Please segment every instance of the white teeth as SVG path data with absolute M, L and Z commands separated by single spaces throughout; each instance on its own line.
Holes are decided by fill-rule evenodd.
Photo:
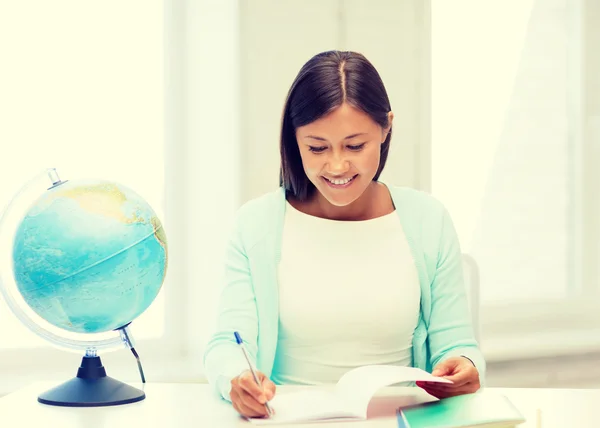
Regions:
M 352 178 L 344 179 L 345 180 L 333 179 L 334 180 L 328 179 L 331 183 L 332 183 L 336 185 L 342 185 L 346 184 L 351 181 L 353 177 Z

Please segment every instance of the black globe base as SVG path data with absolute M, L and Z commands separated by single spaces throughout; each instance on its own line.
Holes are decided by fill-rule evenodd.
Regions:
M 92 357 L 84 356 L 76 377 L 43 393 L 38 396 L 38 402 L 49 405 L 72 407 L 95 407 L 121 405 L 137 402 L 145 399 L 145 392 L 106 375 L 106 371 L 101 362 L 100 357 L 96 356 Z

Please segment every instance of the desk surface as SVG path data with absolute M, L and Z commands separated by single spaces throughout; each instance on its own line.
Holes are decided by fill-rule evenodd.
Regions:
M 94 428 L 99 427 L 119 428 L 124 427 L 195 427 L 253 427 L 250 423 L 240 417 L 228 403 L 215 397 L 206 384 L 157 384 L 146 384 L 146 399 L 137 403 L 121 406 L 93 408 L 68 408 L 43 405 L 37 402 L 37 395 L 53 385 L 35 384 L 8 395 L 0 399 L 0 426 L 28 427 L 32 426 L 69 428 L 74 427 Z M 512 389 L 489 388 L 507 396 L 528 420 L 521 428 L 583 428 L 600 426 L 597 415 L 600 404 L 600 390 Z M 430 400 L 433 398 L 418 388 L 389 387 L 379 391 L 371 402 L 368 412 L 368 421 L 356 422 L 316 424 L 295 424 L 295 428 L 323 426 L 329 428 L 391 428 L 396 427 L 395 410 L 398 406 Z M 298 389 L 294 387 L 279 386 L 278 393 L 283 393 Z M 537 422 L 538 408 L 541 412 L 541 422 Z

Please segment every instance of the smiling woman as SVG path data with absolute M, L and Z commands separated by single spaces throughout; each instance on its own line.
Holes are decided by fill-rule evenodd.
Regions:
M 332 384 L 351 368 L 369 365 L 415 366 L 452 380 L 450 387 L 440 389 L 419 385 L 432 394 L 441 397 L 477 391 L 485 375 L 485 363 L 474 337 L 462 273 L 462 258 L 453 224 L 443 206 L 429 195 L 415 190 L 388 185 L 378 181 L 389 152 L 393 116 L 385 87 L 375 68 L 363 55 L 353 52 L 328 51 L 315 56 L 303 66 L 292 85 L 284 107 L 280 147 L 281 158 L 280 189 L 244 204 L 238 213 L 235 229 L 227 249 L 225 282 L 222 289 L 216 330 L 206 348 L 204 363 L 209 381 L 223 398 L 231 401 L 235 409 L 245 416 L 267 415 L 265 401 L 275 396 L 275 384 Z M 258 368 L 257 378 L 266 392 L 257 387 L 244 357 L 234 350 L 234 331 L 244 338 L 251 364 Z

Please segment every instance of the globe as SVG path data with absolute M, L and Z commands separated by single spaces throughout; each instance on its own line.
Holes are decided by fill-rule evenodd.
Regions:
M 128 324 L 148 308 L 157 295 L 163 283 L 167 266 L 167 247 L 164 229 L 152 208 L 136 193 L 123 185 L 107 181 L 90 180 L 69 182 L 53 187 L 36 200 L 22 220 L 16 232 L 13 249 L 14 274 L 18 289 L 27 304 L 41 317 L 53 325 L 66 330 L 83 333 L 94 333 L 113 330 Z
M 119 404 L 138 401 L 146 396 L 143 392 L 107 376 L 97 354 L 97 350 L 113 350 L 125 344 L 137 358 L 142 378 L 145 382 L 138 355 L 133 346 L 130 324 L 150 307 L 163 286 L 168 264 L 168 249 L 165 231 L 156 213 L 141 196 L 129 187 L 111 180 L 88 178 L 62 181 L 55 169 L 51 168 L 20 189 L 0 218 L 0 289 L 13 313 L 32 331 L 56 346 L 85 353 L 76 378 L 38 397 L 38 401 L 47 404 L 74 406 L 93 406 Z

